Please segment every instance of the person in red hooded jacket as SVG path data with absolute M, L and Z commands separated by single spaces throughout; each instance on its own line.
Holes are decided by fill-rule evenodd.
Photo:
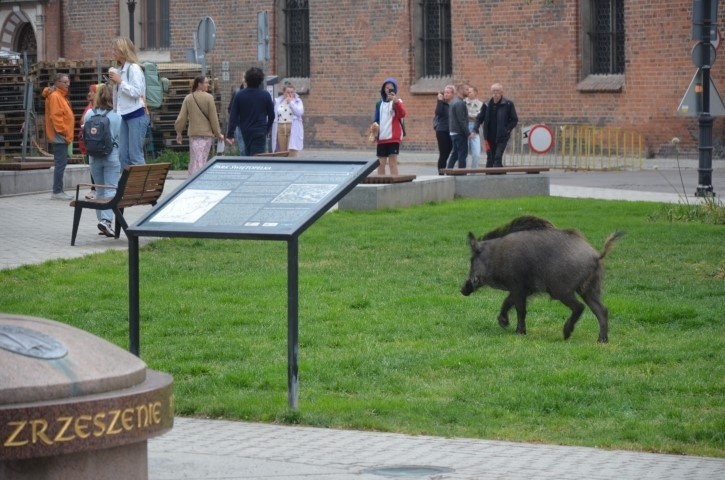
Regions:
M 379 162 L 377 173 L 385 176 L 385 167 L 389 163 L 390 175 L 398 175 L 397 159 L 402 138 L 405 134 L 403 120 L 406 115 L 406 109 L 398 95 L 398 84 L 394 78 L 386 78 L 382 86 L 380 92 L 381 99 L 377 101 L 373 120 L 379 127 L 377 142 L 377 155 Z

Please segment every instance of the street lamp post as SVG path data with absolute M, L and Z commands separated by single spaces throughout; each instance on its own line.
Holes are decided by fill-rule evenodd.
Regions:
M 711 65 L 714 60 L 710 55 L 711 39 L 711 26 L 717 19 L 712 17 L 712 1 L 717 5 L 717 0 L 704 0 L 698 2 L 702 9 L 700 15 L 702 21 L 699 32 L 700 40 L 703 45 L 700 62 L 702 75 L 702 110 L 698 118 L 699 130 L 699 151 L 698 184 L 695 195 L 699 197 L 715 197 L 712 182 L 712 153 L 713 149 L 712 140 L 712 130 L 714 119 L 710 112 L 710 99 Z
M 137 1 L 133 0 L 128 0 L 127 3 L 129 14 L 129 37 L 131 41 L 135 43 L 134 34 L 134 13 Z

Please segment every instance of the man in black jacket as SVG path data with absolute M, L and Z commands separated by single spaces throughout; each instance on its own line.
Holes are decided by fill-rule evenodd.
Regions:
M 261 69 L 253 67 L 245 72 L 245 81 L 247 88 L 241 89 L 236 93 L 232 102 L 228 128 L 226 137 L 229 141 L 233 141 L 236 127 L 240 127 L 246 150 L 241 155 L 252 156 L 266 151 L 266 139 L 270 132 L 275 118 L 274 105 L 271 95 L 260 87 L 264 81 L 264 74 Z
M 470 136 L 477 135 L 482 123 L 484 126 L 483 135 L 487 157 L 486 167 L 503 167 L 502 158 L 512 131 L 518 123 L 518 119 L 514 103 L 503 96 L 503 88 L 501 84 L 496 83 L 491 86 L 492 98 L 485 102 L 477 118 Z

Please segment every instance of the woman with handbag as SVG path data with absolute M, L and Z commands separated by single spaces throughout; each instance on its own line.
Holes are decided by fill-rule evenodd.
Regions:
M 176 138 L 177 143 L 182 144 L 182 131 L 188 126 L 190 154 L 188 173 L 192 175 L 202 168 L 208 159 L 211 148 L 215 137 L 223 142 L 225 137 L 221 131 L 216 107 L 213 96 L 208 91 L 210 82 L 206 76 L 200 75 L 194 79 L 191 93 L 185 97 L 180 111 L 175 122 Z

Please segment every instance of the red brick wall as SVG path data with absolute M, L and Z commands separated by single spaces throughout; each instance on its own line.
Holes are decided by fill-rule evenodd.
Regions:
M 674 136 L 681 137 L 685 150 L 696 151 L 698 126 L 696 117 L 675 117 L 675 112 L 696 69 L 690 60 L 692 0 L 629 0 L 625 2 L 626 49 L 625 83 L 621 93 L 584 93 L 576 90 L 581 79 L 579 0 L 509 0 L 498 2 L 479 2 L 452 0 L 453 58 L 454 81 L 467 81 L 478 86 L 481 99 L 486 97 L 491 84 L 499 81 L 516 104 L 523 125 L 538 122 L 607 125 L 640 130 L 645 136 L 648 150 L 657 155 L 671 153 L 669 141 Z M 310 94 L 303 95 L 307 146 L 358 147 L 366 145 L 364 137 L 384 77 L 396 76 L 409 115 L 404 149 L 435 149 L 432 119 L 436 99 L 434 93 L 411 94 L 411 84 L 416 80 L 412 61 L 417 39 L 413 38 L 410 9 L 414 0 L 398 1 L 311 0 L 310 5 L 311 56 Z M 223 60 L 231 62 L 230 82 L 222 86 L 223 103 L 246 68 L 256 64 L 256 13 L 268 9 L 271 32 L 276 32 L 274 8 L 280 1 L 216 1 L 203 3 L 178 0 L 171 3 L 172 61 L 182 61 L 201 16 L 210 15 L 217 25 L 216 49 L 206 59 L 217 77 Z M 103 52 L 118 28 L 118 10 L 101 8 L 102 1 L 76 0 L 63 3 L 65 10 L 64 32 L 66 57 L 93 58 L 101 48 Z M 715 155 L 725 158 L 725 120 L 717 117 L 714 126 Z M 713 65 L 712 78 L 725 94 L 725 60 L 721 59 Z M 52 0 L 47 5 L 49 15 L 46 29 L 50 37 L 54 32 L 50 13 L 59 3 Z M 265 67 L 266 73 L 275 73 L 273 40 L 272 61 Z M 719 24 L 725 19 L 725 6 L 720 7 Z

